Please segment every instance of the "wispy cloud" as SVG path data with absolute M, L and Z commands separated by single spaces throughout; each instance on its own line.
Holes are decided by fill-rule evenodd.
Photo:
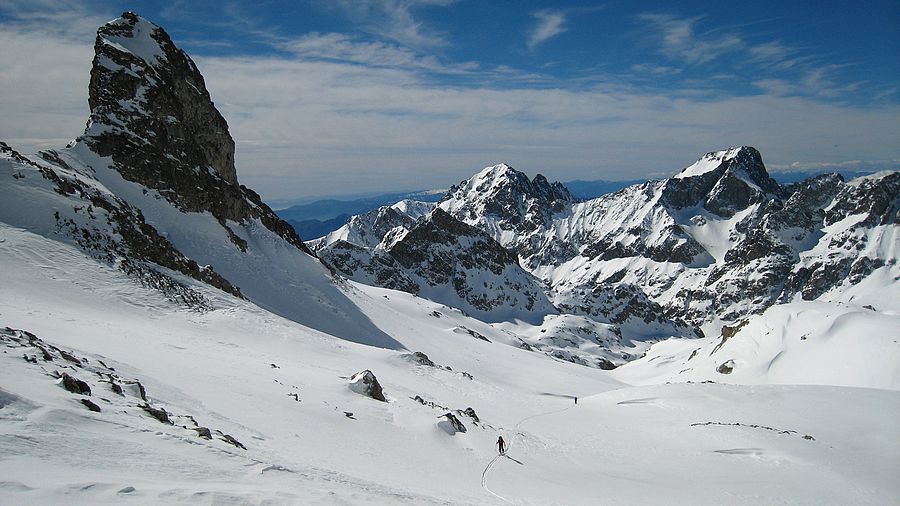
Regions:
M 433 55 L 424 55 L 411 49 L 393 44 L 374 41 L 360 41 L 349 35 L 338 33 L 310 33 L 296 39 L 286 40 L 278 44 L 278 47 L 302 59 L 318 59 L 353 63 L 372 66 L 420 70 L 443 74 L 468 74 L 478 69 L 478 64 L 474 62 L 467 62 L 450 64 L 442 62 Z
M 320 0 L 320 4 L 328 8 L 338 9 L 348 16 L 352 21 L 368 32 L 410 47 L 419 48 L 444 46 L 448 42 L 442 35 L 427 27 L 414 15 L 417 9 L 428 7 L 445 7 L 453 4 L 457 0 Z
M 529 49 L 533 49 L 540 44 L 566 31 L 565 23 L 566 21 L 566 16 L 565 12 L 557 10 L 540 10 L 531 14 L 537 21 L 536 25 L 530 33 L 527 44 Z
M 695 26 L 703 17 L 683 18 L 667 14 L 658 14 L 646 13 L 639 15 L 639 19 L 649 25 L 652 34 L 659 39 L 661 53 L 670 58 L 690 64 L 703 64 L 716 59 L 725 54 L 739 50 L 746 46 L 739 36 L 732 33 L 720 33 L 714 32 L 696 33 Z
M 630 66 L 629 70 L 634 73 L 639 75 L 660 76 L 681 74 L 682 69 L 669 66 L 643 63 L 641 64 L 634 64 Z
M 755 80 L 752 84 L 770 94 L 781 96 L 799 95 L 831 100 L 844 98 L 859 91 L 865 83 L 861 81 L 842 81 L 837 78 L 837 72 L 845 66 L 832 64 L 819 66 L 808 65 L 792 79 L 771 78 Z

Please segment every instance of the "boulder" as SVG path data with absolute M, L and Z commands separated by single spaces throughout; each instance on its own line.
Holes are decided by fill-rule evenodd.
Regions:
M 168 414 L 164 409 L 160 408 L 156 408 L 147 404 L 141 406 L 142 409 L 162 423 L 171 424 Z
M 426 366 L 434 367 L 435 363 L 431 360 L 429 358 L 425 353 L 417 351 L 407 356 L 409 360 L 418 364 Z
M 87 383 L 72 376 L 66 373 L 62 373 L 62 384 L 66 390 L 72 393 L 91 396 L 91 389 Z
M 734 368 L 735 364 L 734 360 L 728 360 L 717 367 L 717 372 L 724 374 L 731 374 Z
M 382 388 L 374 374 L 369 370 L 364 370 L 353 375 L 350 380 L 349 386 L 352 391 L 386 403 Z
M 441 428 L 447 432 L 452 435 L 456 433 L 463 433 L 468 432 L 466 428 L 462 423 L 454 414 L 448 412 L 443 415 L 444 420 L 441 420 L 438 424 Z

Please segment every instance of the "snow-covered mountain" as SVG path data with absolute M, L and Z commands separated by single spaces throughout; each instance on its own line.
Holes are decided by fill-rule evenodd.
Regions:
M 347 225 L 314 244 L 321 259 L 352 280 L 408 292 L 460 309 L 484 321 L 493 322 L 519 320 L 539 324 L 544 316 L 556 312 L 537 280 L 521 268 L 516 257 L 484 232 L 458 221 L 442 210 L 436 209 L 416 220 L 412 216 L 422 211 L 423 205 L 405 205 L 401 207 L 385 207 L 352 219 Z
M 834 173 L 783 187 L 769 177 L 758 151 L 748 146 L 708 153 L 671 178 L 632 186 L 592 201 L 576 203 L 561 184 L 548 182 L 542 175 L 531 179 L 505 164 L 487 168 L 450 189 L 437 207 L 494 238 L 500 245 L 516 253 L 521 266 L 543 282 L 548 297 L 560 313 L 588 319 L 585 329 L 601 325 L 619 337 L 617 346 L 601 348 L 602 366 L 641 356 L 641 342 L 674 336 L 719 335 L 722 324 L 735 324 L 778 303 L 837 296 L 872 274 L 897 276 L 898 222 L 900 215 L 900 173 L 886 172 L 846 182 Z M 395 268 L 372 275 L 385 261 L 378 254 L 413 227 L 417 216 L 405 214 L 396 205 L 353 218 L 345 227 L 312 244 L 328 264 L 358 281 L 418 293 Z M 562 326 L 548 321 L 540 336 L 555 345 L 543 348 L 555 356 L 578 362 L 598 353 L 597 342 L 610 342 L 606 332 L 561 332 Z M 527 337 L 536 333 L 524 326 L 516 331 Z M 541 348 L 536 340 L 526 343 Z
M 771 183 L 756 151 L 746 147 L 711 154 L 670 180 L 646 183 L 594 201 L 575 203 L 562 186 L 497 165 L 454 187 L 439 206 L 406 202 L 355 219 L 335 235 L 314 243 L 328 267 L 254 193 L 238 183 L 233 142 L 194 65 L 161 28 L 130 12 L 99 28 L 90 91 L 91 117 L 84 134 L 66 148 L 27 155 L 0 145 L 0 504 L 350 503 L 480 504 L 533 503 L 719 504 L 723 503 L 888 504 L 900 497 L 896 473 L 900 444 L 894 419 L 900 402 L 900 279 L 897 263 L 898 174 L 885 173 L 847 182 L 829 175 L 787 187 Z M 712 331 L 699 340 L 682 320 Z M 508 442 L 507 455 L 496 455 L 500 435 Z
M 615 322 L 615 304 L 609 304 L 608 295 L 617 291 L 634 294 L 635 307 L 673 322 L 683 321 L 717 331 L 714 321 L 733 322 L 760 312 L 779 301 L 817 298 L 830 291 L 841 291 L 881 269 L 900 274 L 896 264 L 900 215 L 900 174 L 892 171 L 845 182 L 838 175 L 825 175 L 783 188 L 768 176 L 758 151 L 747 146 L 709 153 L 670 179 L 640 184 L 594 200 L 574 204 L 542 184 L 536 191 L 520 183 L 528 179 L 506 166 L 490 167 L 451 190 L 438 205 L 463 221 L 484 230 L 518 254 L 522 266 L 549 284 L 552 300 L 562 309 Z
M 211 101 L 201 76 L 188 56 L 174 45 L 163 29 L 133 14 L 128 13 L 98 29 L 89 93 L 91 116 L 84 134 L 64 149 L 41 152 L 38 157 L 27 158 L 3 145 L 0 166 L 1 215 L 6 223 L 80 245 L 91 254 L 138 276 L 145 284 L 180 287 L 179 275 L 198 279 L 234 294 L 238 294 L 271 311 L 324 332 L 345 338 L 395 347 L 397 342 L 359 316 L 359 311 L 335 285 L 330 274 L 311 253 L 289 225 L 278 218 L 256 193 L 238 183 L 234 163 L 234 145 L 226 124 Z M 171 288 L 181 297 L 194 298 L 179 288 Z M 329 307 L 328 313 L 310 308 Z

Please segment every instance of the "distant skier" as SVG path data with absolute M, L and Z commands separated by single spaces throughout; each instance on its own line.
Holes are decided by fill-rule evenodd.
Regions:
M 505 442 L 501 435 L 498 439 L 497 444 L 501 455 L 505 453 Z
M 577 405 L 578 399 L 578 397 L 576 396 L 574 396 L 574 404 Z

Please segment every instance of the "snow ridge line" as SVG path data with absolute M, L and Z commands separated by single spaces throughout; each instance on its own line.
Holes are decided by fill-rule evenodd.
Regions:
M 482 474 L 482 486 L 484 490 L 505 502 L 509 504 L 516 504 L 500 495 L 494 492 L 488 487 L 487 480 L 490 471 L 496 462 L 500 457 L 505 456 L 505 451 L 504 454 L 499 454 L 492 459 L 486 466 Z M 535 414 L 524 418 L 518 421 L 513 428 L 517 429 L 526 421 L 539 417 L 563 412 L 572 408 L 574 406 L 568 406 L 568 407 L 557 410 Z M 511 441 L 507 444 L 506 451 L 513 446 L 513 442 L 515 437 L 523 438 L 525 436 L 516 430 Z

